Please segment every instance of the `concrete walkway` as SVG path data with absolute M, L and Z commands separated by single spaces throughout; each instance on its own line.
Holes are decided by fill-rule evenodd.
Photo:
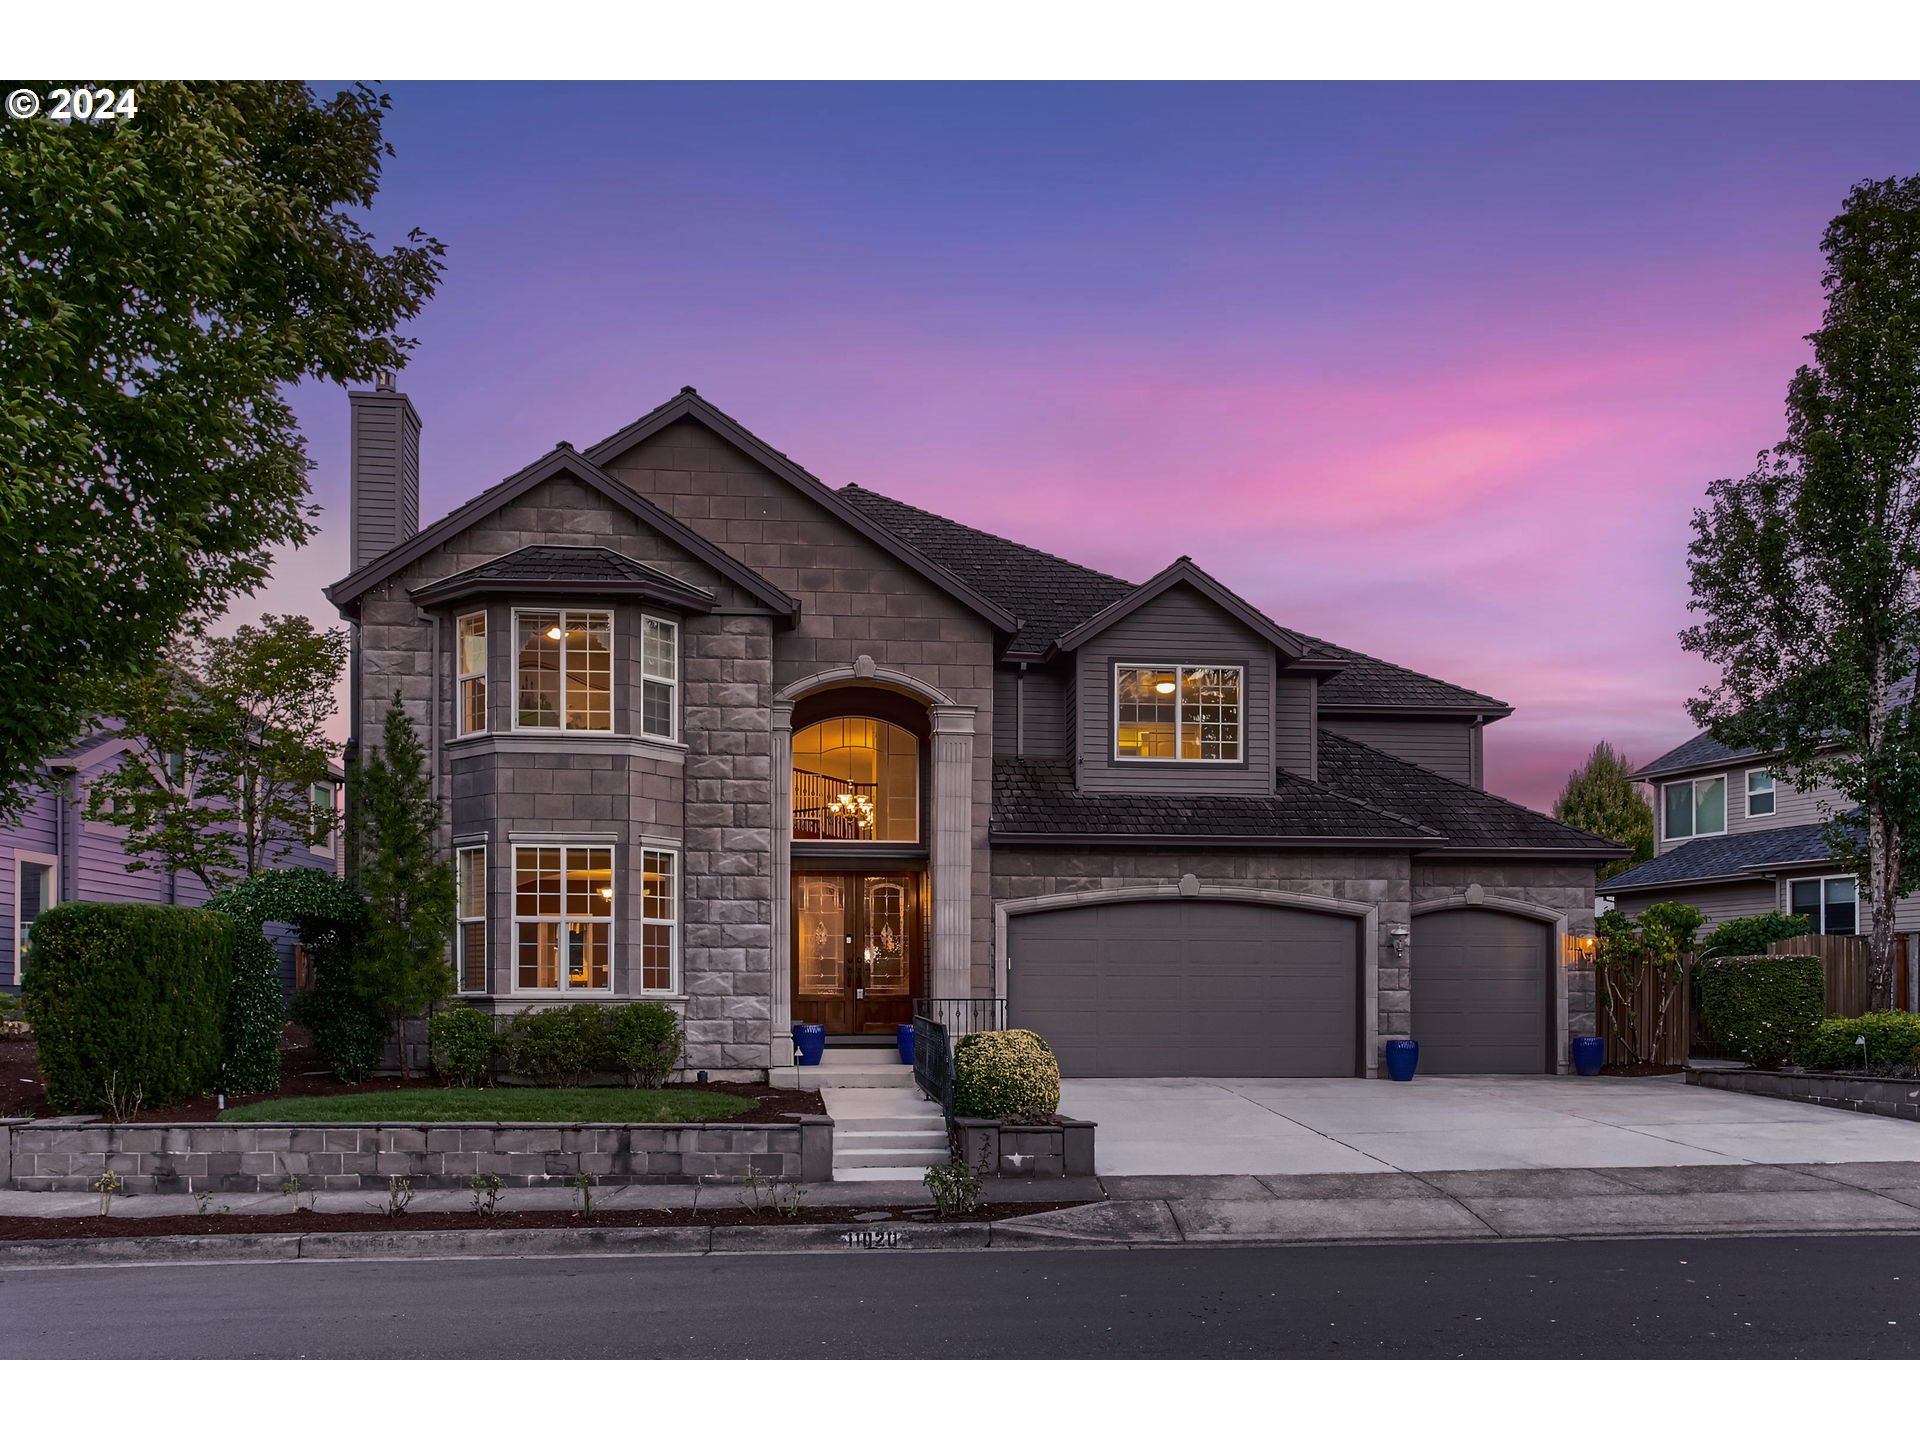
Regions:
M 1687 1086 L 1677 1076 L 1643 1080 L 1542 1077 L 1421 1078 L 1409 1084 L 1362 1080 L 1071 1080 L 1062 1083 L 1062 1112 L 1098 1123 L 1098 1169 L 1105 1176 L 1307 1175 L 1609 1167 L 1653 1167 L 1920 1161 L 1920 1124 Z

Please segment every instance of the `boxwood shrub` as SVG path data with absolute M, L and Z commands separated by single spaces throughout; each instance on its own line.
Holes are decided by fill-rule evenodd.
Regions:
M 1694 968 L 1703 1026 L 1709 1036 L 1735 1056 L 1753 1065 L 1772 1068 L 1790 1060 L 1823 1018 L 1826 999 L 1821 961 L 1809 956 L 1753 956 L 1720 957 L 1699 961 Z
M 640 1002 L 613 1007 L 605 1020 L 605 1059 L 608 1068 L 621 1073 L 630 1087 L 655 1089 L 664 1084 L 679 1064 L 683 1037 L 679 1020 L 672 1008 L 657 1002 Z
M 605 1007 L 587 1002 L 519 1013 L 510 1022 L 502 1038 L 510 1070 L 516 1075 L 540 1085 L 572 1086 L 581 1084 L 596 1072 L 608 1068 Z
M 471 1005 L 457 1003 L 434 1013 L 428 1023 L 428 1038 L 434 1069 L 450 1086 L 464 1088 L 484 1085 L 491 1077 L 492 1068 L 501 1046 L 493 1016 Z
M 1057 1061 L 1042 1037 L 1029 1030 L 1006 1030 L 969 1034 L 956 1042 L 954 1058 L 954 1114 L 974 1118 L 1000 1119 L 1020 1115 L 1052 1114 L 1059 1104 L 1060 1078 Z
M 228 1001 L 234 964 L 235 924 L 229 917 L 205 910 L 148 904 L 70 902 L 53 907 L 35 922 L 25 961 L 23 992 L 38 1044 L 39 1061 L 48 1101 L 63 1111 L 110 1111 L 122 1119 L 141 1106 L 164 1107 L 213 1089 L 224 1059 Z
M 1820 1069 L 1847 1070 L 1867 1067 L 1920 1066 L 1920 1015 L 1892 1010 L 1872 1012 L 1856 1017 L 1826 1019 L 1817 1024 L 1799 1047 L 1796 1057 L 1802 1065 Z M 1864 1058 L 1855 1040 L 1862 1035 L 1867 1039 Z

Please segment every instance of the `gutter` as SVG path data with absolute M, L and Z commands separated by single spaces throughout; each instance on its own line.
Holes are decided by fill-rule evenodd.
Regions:
M 1631 848 L 1563 847 L 1464 847 L 1443 847 L 1421 852 L 1422 856 L 1460 858 L 1523 858 L 1585 860 L 1600 864 L 1627 857 L 1632 853 Z
M 1219 835 L 1124 832 L 989 832 L 989 844 L 1032 846 L 1237 847 L 1253 848 L 1390 849 L 1404 850 L 1430 846 L 1434 838 L 1430 835 L 1386 837 L 1319 836 Z

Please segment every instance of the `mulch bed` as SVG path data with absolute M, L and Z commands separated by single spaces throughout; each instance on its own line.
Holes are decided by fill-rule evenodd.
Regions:
M 1633 1077 L 1643 1077 L 1669 1075 L 1683 1073 L 1686 1067 L 1682 1065 L 1640 1064 L 1624 1064 L 1610 1063 L 1603 1066 L 1601 1072 L 1602 1076 Z
M 390 1218 L 373 1208 L 379 1202 L 327 1191 L 323 1203 L 341 1208 L 278 1213 L 56 1218 L 0 1216 L 0 1241 L 194 1235 L 342 1233 L 412 1231 L 501 1231 L 736 1226 L 925 1224 L 938 1220 L 934 1209 L 891 1205 L 809 1207 L 793 1218 L 765 1208 L 758 1216 L 738 1207 L 697 1211 L 688 1208 L 608 1211 L 584 1217 L 577 1211 L 501 1211 L 485 1220 L 470 1211 L 408 1213 Z M 991 1203 L 953 1221 L 982 1224 L 1086 1204 L 1077 1201 Z
M 282 1038 L 283 1087 L 271 1094 L 229 1098 L 235 1104 L 275 1099 L 355 1094 L 420 1088 L 437 1089 L 440 1082 L 431 1078 L 378 1077 L 356 1084 L 341 1083 L 327 1070 L 303 1027 L 289 1026 Z M 37 1062 L 37 1053 L 32 1040 L 0 1040 L 0 1115 L 26 1114 L 48 1119 L 61 1113 L 46 1102 Z M 777 1123 L 797 1115 L 825 1115 L 825 1106 L 817 1091 L 776 1089 L 760 1083 L 711 1082 L 703 1086 L 671 1087 L 726 1093 L 754 1102 L 754 1108 L 715 1123 Z M 215 1097 L 208 1095 L 162 1109 L 141 1110 L 137 1123 L 185 1124 L 217 1122 L 223 1117 Z

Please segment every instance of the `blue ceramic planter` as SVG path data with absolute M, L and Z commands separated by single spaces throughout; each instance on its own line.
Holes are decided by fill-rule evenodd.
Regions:
M 1409 1040 L 1389 1040 L 1385 1046 L 1385 1057 L 1390 1078 L 1394 1081 L 1409 1082 L 1413 1079 L 1417 1068 L 1419 1049 L 1418 1042 Z
M 1604 1062 L 1604 1040 L 1597 1036 L 1581 1036 L 1573 1039 L 1570 1045 L 1571 1060 L 1577 1075 L 1585 1077 L 1599 1076 Z
M 896 1029 L 898 1052 L 903 1063 L 910 1066 L 914 1063 L 915 1053 L 915 1026 L 911 1023 L 898 1025 Z
M 794 1026 L 796 1044 L 798 1052 L 797 1063 L 803 1066 L 819 1066 L 824 1052 L 825 1030 L 823 1025 L 799 1023 Z

